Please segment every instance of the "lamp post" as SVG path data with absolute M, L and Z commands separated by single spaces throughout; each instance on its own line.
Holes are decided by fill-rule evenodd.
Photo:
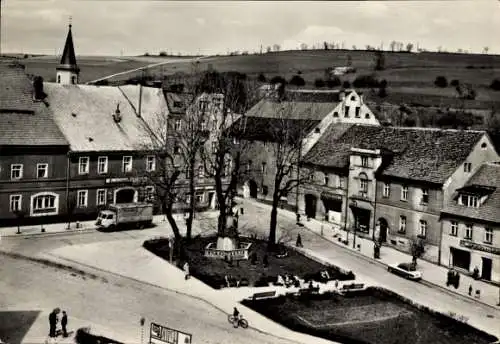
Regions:
M 356 215 L 353 211 L 354 219 L 353 236 L 353 247 L 355 250 L 356 246 L 356 229 L 358 225 L 358 220 Z M 357 207 L 357 203 L 356 200 L 353 200 L 352 203 L 352 207 L 355 208 Z

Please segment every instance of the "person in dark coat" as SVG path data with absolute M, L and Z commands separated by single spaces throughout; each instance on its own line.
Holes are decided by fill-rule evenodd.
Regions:
M 57 313 L 55 308 L 49 315 L 49 337 L 51 338 L 55 338 L 56 336 L 56 329 L 57 319 Z
M 66 311 L 63 311 L 62 313 L 63 315 L 61 320 L 61 324 L 63 337 L 68 337 L 67 329 L 68 319 Z
M 301 233 L 297 234 L 296 245 L 296 247 L 303 247 L 302 243 L 302 239 L 300 234 Z

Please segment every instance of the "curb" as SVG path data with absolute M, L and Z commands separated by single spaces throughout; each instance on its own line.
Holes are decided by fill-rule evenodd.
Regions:
M 33 236 L 38 237 L 52 236 L 56 235 L 65 234 L 65 235 L 72 234 L 79 234 L 87 232 L 96 231 L 96 227 L 90 227 L 92 228 L 75 229 L 65 230 L 50 232 L 40 232 L 28 233 L 24 234 L 21 232 L 20 234 L 16 234 L 0 235 L 1 238 L 12 238 L 17 237 L 24 238 Z
M 225 315 L 229 314 L 220 307 L 201 297 L 165 287 L 159 286 L 150 282 L 142 281 L 136 278 L 119 274 L 114 272 L 95 267 L 69 259 L 56 256 L 49 253 L 45 253 L 58 259 L 67 261 L 74 264 L 82 266 L 88 269 L 98 270 L 97 271 L 133 281 L 136 283 L 145 285 L 181 295 L 200 301 L 216 309 Z M 97 279 L 100 279 L 106 282 L 108 281 L 105 277 L 96 275 L 74 267 L 74 266 L 43 258 L 37 258 L 0 250 L 0 255 L 5 255 L 15 259 L 22 259 L 42 264 L 53 267 L 71 271 L 82 275 Z M 294 342 L 298 344 L 303 344 L 303 342 L 295 341 L 295 340 L 279 336 L 251 326 L 248 328 L 255 330 L 255 331 L 272 337 L 290 342 Z M 285 329 L 294 333 L 296 331 L 283 327 Z M 247 307 L 239 303 L 240 306 L 247 308 Z M 276 325 L 283 326 L 274 322 L 273 322 Z M 303 333 L 297 332 L 301 334 L 308 335 Z M 248 308 L 249 311 L 253 311 L 252 310 Z
M 486 306 L 495 310 L 499 309 L 498 305 L 495 306 L 480 300 L 458 293 L 452 291 L 436 283 L 431 282 L 424 279 L 422 279 L 419 283 L 432 288 L 436 288 L 436 287 L 450 295 L 459 297 L 467 301 L 472 301 Z M 385 267 L 389 265 L 379 260 L 370 258 L 363 254 L 355 250 L 351 250 L 350 248 L 344 247 L 340 245 L 333 241 L 331 241 L 320 234 L 309 228 L 304 226 L 307 230 L 326 241 L 330 242 L 336 246 L 344 250 L 348 251 L 361 258 L 365 260 L 379 265 Z M 327 262 L 327 264 L 331 264 Z

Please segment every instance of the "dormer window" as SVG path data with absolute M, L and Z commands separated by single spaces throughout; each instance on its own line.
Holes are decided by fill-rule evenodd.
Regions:
M 357 98 L 353 95 L 352 97 L 351 95 L 351 101 L 355 101 L 356 99 Z
M 468 162 L 467 162 L 463 164 L 464 168 L 464 172 L 469 173 L 470 173 L 472 168 L 472 164 Z
M 364 167 L 368 167 L 369 161 L 369 160 L 367 156 L 362 156 L 361 159 L 361 166 Z
M 422 189 L 422 196 L 421 203 L 424 204 L 428 204 L 429 200 L 429 190 L 427 189 Z
M 461 194 L 458 199 L 458 203 L 461 205 L 469 207 L 478 207 L 479 205 L 479 197 L 476 195 Z

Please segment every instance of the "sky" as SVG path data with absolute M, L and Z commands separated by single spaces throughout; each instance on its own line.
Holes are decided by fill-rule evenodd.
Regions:
M 122 55 L 156 54 L 161 51 L 186 54 L 223 54 L 229 51 L 257 51 L 278 43 L 282 49 L 297 49 L 302 42 L 310 46 L 324 41 L 337 43 L 347 48 L 356 47 L 363 48 L 367 45 L 388 47 L 392 40 L 412 43 L 428 50 L 436 50 L 439 46 L 449 51 L 462 49 L 480 53 L 484 47 L 489 47 L 489 52 L 500 54 L 500 0 L 386 1 L 220 1 L 82 0 L 0 0 L 2 5 L 1 53 L 61 54 L 67 32 L 68 20 L 72 16 L 73 36 L 77 55 L 103 55 L 118 56 Z

